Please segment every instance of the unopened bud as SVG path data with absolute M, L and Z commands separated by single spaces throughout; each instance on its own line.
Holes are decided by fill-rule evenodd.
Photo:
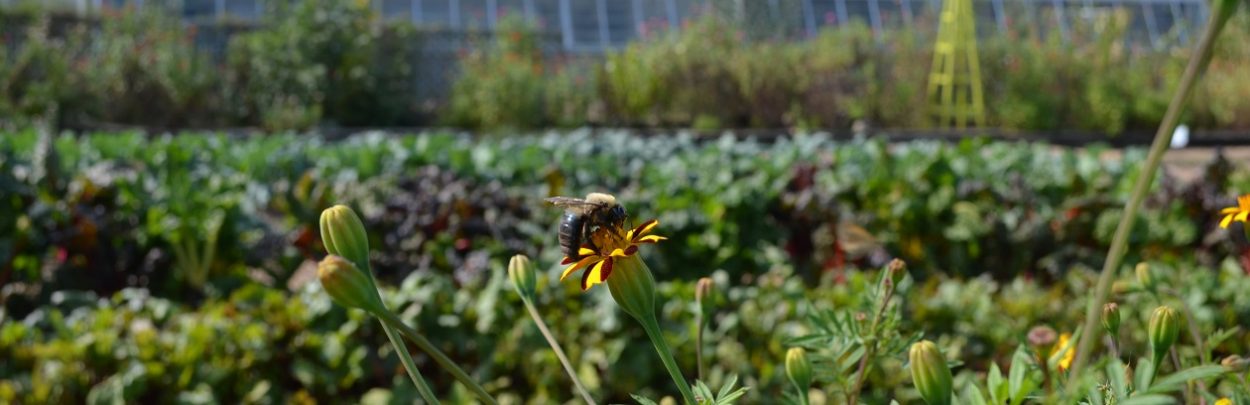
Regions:
M 536 294 L 536 288 L 537 280 L 534 267 L 532 263 L 526 255 L 519 254 L 512 257 L 507 268 L 509 277 L 514 287 L 523 300 L 527 302 L 532 302 Z
M 950 405 L 952 393 L 952 376 L 944 356 L 932 341 L 923 340 L 912 345 L 909 352 L 910 367 L 913 381 L 923 400 L 929 405 Z
M 1144 262 L 1141 262 L 1135 268 L 1135 273 L 1138 281 L 1141 286 L 1148 291 L 1153 292 L 1155 291 L 1156 282 L 1149 264 Z
M 607 282 L 610 293 L 616 303 L 626 312 L 641 322 L 647 322 L 655 317 L 655 280 L 649 268 L 637 255 L 632 255 L 614 260 L 614 266 L 612 277 L 608 278 Z
M 1241 372 L 1245 372 L 1250 366 L 1250 359 L 1245 359 L 1238 355 L 1231 355 L 1221 360 L 1221 364 L 1227 371 L 1240 373 Z
M 380 296 L 368 277 L 358 268 L 354 264 L 340 256 L 330 255 L 319 263 L 317 272 L 319 280 L 325 290 L 337 304 L 350 308 L 362 309 L 375 314 L 381 313 L 384 309 Z
M 320 231 L 326 250 L 329 254 L 340 256 L 350 261 L 361 269 L 367 269 L 369 252 L 368 237 L 364 226 L 360 219 L 352 209 L 344 205 L 336 205 L 323 211 L 320 218 Z
M 789 349 L 786 355 L 785 366 L 785 370 L 790 380 L 800 392 L 805 392 L 810 387 L 811 381 L 812 367 L 804 349 L 799 347 L 794 347 Z
M 1160 306 L 1153 312 L 1148 325 L 1148 332 L 1149 340 L 1154 356 L 1155 363 L 1157 368 L 1158 362 L 1177 340 L 1180 330 L 1180 323 L 1179 316 L 1175 310 L 1168 306 Z
M 889 275 L 888 280 L 895 285 L 902 281 L 907 272 L 907 264 L 903 260 L 897 259 L 892 259 L 887 265 L 887 271 Z
M 1117 304 L 1113 302 L 1104 304 L 1102 320 L 1102 326 L 1107 333 L 1114 338 L 1118 336 L 1121 320 L 1120 312 Z
M 696 301 L 703 302 L 710 297 L 714 284 L 713 279 L 706 277 L 702 277 L 696 282 L 695 295 Z
M 1044 325 L 1040 325 L 1032 328 L 1027 335 L 1027 339 L 1030 345 L 1036 350 L 1046 351 L 1055 343 L 1058 336 L 1057 332 L 1051 327 Z

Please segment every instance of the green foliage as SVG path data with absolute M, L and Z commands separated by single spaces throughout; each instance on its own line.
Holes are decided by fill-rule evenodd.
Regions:
M 324 119 L 345 126 L 390 125 L 402 122 L 411 111 L 413 87 L 409 62 L 413 50 L 407 44 L 413 40 L 411 29 L 383 26 L 367 3 L 331 0 L 319 0 L 275 5 L 264 29 L 232 39 L 229 61 L 237 99 L 245 102 L 237 106 L 240 118 L 246 122 L 259 122 L 268 130 L 306 129 Z
M 786 350 L 782 338 L 818 334 L 807 319 L 859 307 L 881 281 L 880 274 L 835 265 L 831 225 L 855 220 L 879 239 L 886 254 L 908 258 L 912 277 L 893 307 L 902 339 L 922 330 L 958 362 L 958 382 L 1009 360 L 1025 331 L 1040 322 L 1069 327 L 1079 321 L 1095 266 L 1104 243 L 1092 236 L 1099 211 L 1121 204 L 1139 153 L 1126 153 L 1124 161 L 1103 160 L 1099 149 L 1072 151 L 1037 145 L 993 142 L 886 144 L 874 142 L 837 143 L 816 135 L 760 141 L 580 132 L 479 142 L 472 138 L 443 134 L 353 137 L 336 143 L 291 134 L 249 138 L 196 134 L 152 138 L 128 132 L 63 138 L 30 131 L 0 134 L 0 207 L 12 215 L 0 215 L 0 276 L 4 282 L 0 359 L 0 395 L 22 403 L 83 402 L 89 394 L 157 403 L 210 396 L 228 404 L 254 396 L 276 402 L 364 398 L 375 387 L 399 402 L 416 397 L 377 324 L 338 309 L 308 279 L 308 265 L 321 257 L 316 214 L 336 200 L 358 207 L 375 249 L 372 260 L 388 306 L 461 364 L 501 399 L 549 403 L 571 399 L 566 376 L 507 284 L 506 259 L 519 252 L 530 255 L 538 269 L 535 306 L 544 315 L 589 390 L 605 402 L 630 402 L 630 393 L 658 399 L 671 385 L 644 334 L 602 293 L 582 294 L 576 283 L 559 284 L 554 232 L 559 212 L 542 206 L 541 197 L 613 190 L 637 220 L 660 218 L 656 233 L 671 238 L 643 255 L 659 281 L 661 327 L 682 370 L 694 370 L 694 280 L 707 275 L 717 280 L 705 335 L 706 384 L 721 388 L 732 374 L 750 388 L 740 403 L 777 400 L 790 389 L 779 364 Z M 1183 332 L 1179 349 L 1189 368 L 1247 349 L 1243 331 L 1220 333 L 1250 322 L 1250 286 L 1227 238 L 1181 237 L 1154 227 L 1212 232 L 1225 193 L 1250 188 L 1245 170 L 1213 170 L 1193 189 L 1161 181 L 1142 217 L 1167 218 L 1138 231 L 1129 263 L 1148 259 L 1162 290 L 1158 297 L 1133 287 L 1129 270 L 1115 299 L 1123 312 L 1122 352 L 1127 360 L 1146 354 L 1144 323 L 1158 300 L 1191 313 L 1208 345 L 1200 352 Z M 215 253 L 203 286 L 194 287 L 174 254 L 176 240 L 208 241 L 201 227 L 223 212 Z M 866 377 L 864 400 L 914 399 L 900 357 L 883 358 Z M 126 298 L 145 288 L 172 318 L 150 316 L 156 344 L 140 339 L 129 325 L 149 311 Z M 1233 395 L 1235 385 L 1207 379 L 1211 392 Z M 454 387 L 449 375 L 429 374 L 432 387 Z M 468 400 L 467 393 L 439 388 L 439 398 Z M 1166 363 L 1159 379 L 1167 378 L 1175 366 Z

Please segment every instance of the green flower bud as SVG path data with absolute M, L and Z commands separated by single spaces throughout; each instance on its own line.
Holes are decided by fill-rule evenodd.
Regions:
M 1102 326 L 1109 335 L 1117 338 L 1121 322 L 1121 317 L 1120 312 L 1116 303 L 1112 302 L 1104 305 L 1102 320 Z
M 1148 324 L 1148 331 L 1149 341 L 1153 352 L 1156 367 L 1158 367 L 1158 363 L 1177 340 L 1180 330 L 1180 321 L 1177 312 L 1169 306 L 1160 306 L 1154 310 Z
M 537 285 L 535 270 L 533 265 L 527 256 L 519 254 L 512 257 L 508 266 L 508 275 L 514 287 L 523 300 L 528 302 L 532 302 L 536 294 L 536 283 Z
M 711 306 L 709 301 L 714 287 L 714 283 L 712 279 L 707 277 L 702 277 L 697 281 L 695 289 L 695 300 L 701 311 L 706 314 L 706 313 L 710 312 Z
M 320 226 L 321 236 L 326 249 L 329 254 L 340 256 L 349 260 L 361 269 L 369 269 L 368 256 L 369 252 L 368 237 L 364 225 L 352 209 L 344 205 L 336 205 L 323 211 L 320 220 Z
M 1155 291 L 1156 282 L 1154 278 L 1150 267 L 1148 263 L 1143 262 L 1136 265 L 1135 270 L 1136 276 L 1139 283 L 1142 287 L 1148 291 L 1153 292 Z
M 807 391 L 810 386 L 812 377 L 812 367 L 804 349 L 799 347 L 794 347 L 789 349 L 786 355 L 785 366 L 785 370 L 792 384 L 801 392 Z
M 907 273 L 907 265 L 903 260 L 897 259 L 893 259 L 888 263 L 887 268 L 889 275 L 887 279 L 894 285 L 896 285 L 903 280 L 904 277 Z
M 944 355 L 932 341 L 923 340 L 912 345 L 909 354 L 911 372 L 914 384 L 925 402 L 929 405 L 950 405 L 952 396 L 952 376 Z
M 345 307 L 360 309 L 376 314 L 382 313 L 384 309 L 380 296 L 368 277 L 354 264 L 339 256 L 330 255 L 319 263 L 317 275 L 322 286 L 335 302 Z
M 623 310 L 641 322 L 646 322 L 655 317 L 655 281 L 652 274 L 646 264 L 636 255 L 614 258 L 612 274 L 606 282 L 612 297 Z

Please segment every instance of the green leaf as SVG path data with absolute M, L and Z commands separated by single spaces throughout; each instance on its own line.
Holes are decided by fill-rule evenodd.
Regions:
M 1113 393 L 1116 399 L 1123 399 L 1127 397 L 1129 388 L 1127 378 L 1127 370 L 1125 365 L 1118 359 L 1112 359 L 1110 363 L 1106 366 L 1106 374 Z
M 962 398 L 963 401 L 957 402 L 973 405 L 988 405 L 983 395 L 975 383 L 969 383 L 965 388 Z
M 1118 403 L 1124 405 L 1170 405 L 1176 403 L 1174 399 L 1168 396 L 1150 394 L 1152 395 L 1137 395 Z
M 1143 357 L 1138 360 L 1136 370 L 1134 370 L 1136 382 L 1134 389 L 1136 391 L 1143 391 L 1149 387 L 1154 370 L 1154 366 L 1148 358 Z
M 641 405 L 659 405 L 654 401 L 636 394 L 630 394 L 632 398 L 636 401 Z
M 1002 404 L 1006 403 L 1008 392 L 1008 387 L 1003 380 L 1003 376 L 1000 369 L 996 363 L 992 363 L 987 382 L 987 386 L 992 404 Z
M 1162 394 L 1180 389 L 1186 382 L 1218 376 L 1227 371 L 1221 366 L 1211 365 L 1193 367 L 1174 373 L 1156 381 L 1152 384 L 1146 392 L 1150 394 Z
M 1015 352 L 1009 372 L 1009 391 L 1013 405 L 1028 393 L 1022 390 L 1030 361 L 1029 357 L 1021 345 Z

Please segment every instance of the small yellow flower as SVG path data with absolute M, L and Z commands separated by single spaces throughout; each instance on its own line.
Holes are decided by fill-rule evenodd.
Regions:
M 1234 221 L 1246 223 L 1249 216 L 1250 218 L 1250 194 L 1249 194 L 1238 197 L 1238 206 L 1225 208 L 1220 211 L 1220 213 L 1223 217 L 1219 224 L 1221 228 L 1227 228 Z
M 578 253 L 583 257 L 576 261 L 566 256 L 561 264 L 569 265 L 562 271 L 561 282 L 576 270 L 587 268 L 582 277 L 581 286 L 584 291 L 595 285 L 606 281 L 612 273 L 614 260 L 634 255 L 641 244 L 654 244 L 667 238 L 649 233 L 658 225 L 658 221 L 653 219 L 633 229 L 626 231 L 620 228 L 604 228 L 597 231 L 591 236 L 595 243 L 583 245 Z M 597 250 L 591 246 L 598 246 Z
M 1220 398 L 1213 404 L 1216 405 L 1233 405 L 1233 402 L 1228 398 Z
M 1069 368 L 1075 357 L 1075 351 L 1072 344 L 1071 334 L 1064 333 L 1059 336 L 1058 342 L 1054 346 L 1048 359 L 1054 361 L 1057 357 L 1058 361 L 1057 366 L 1060 371 L 1065 371 Z

